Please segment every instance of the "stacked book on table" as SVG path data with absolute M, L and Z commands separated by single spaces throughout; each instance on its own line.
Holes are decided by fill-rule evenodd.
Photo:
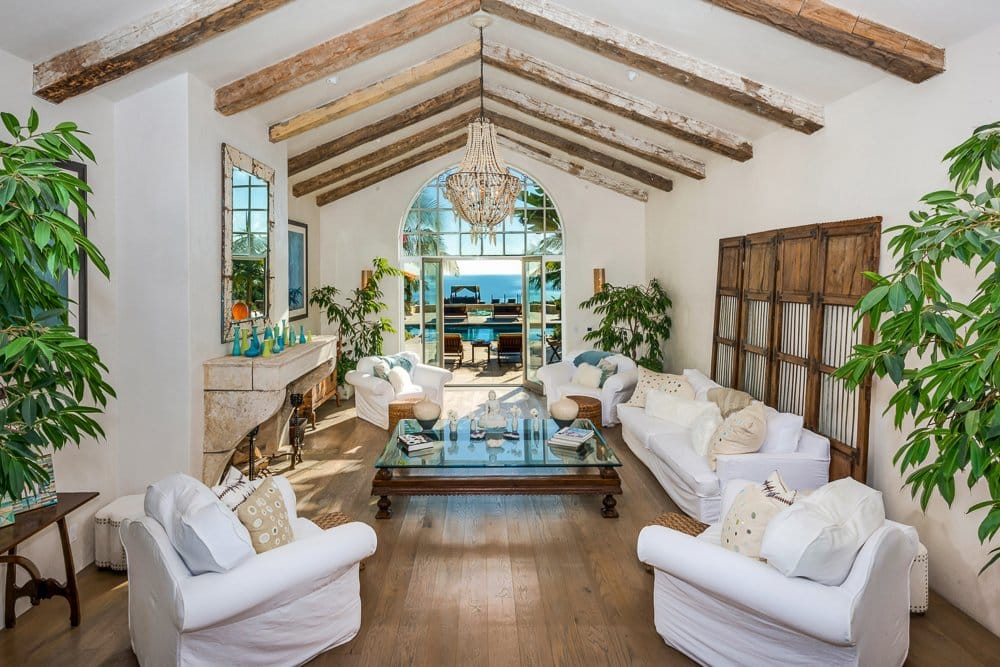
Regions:
M 398 438 L 398 443 L 400 447 L 406 454 L 411 455 L 425 452 L 431 450 L 438 441 L 433 437 L 424 433 L 412 433 L 408 434 L 401 434 Z
M 594 436 L 594 432 L 589 429 L 582 428 L 564 427 L 551 436 L 547 442 L 550 448 L 556 451 L 579 453 L 585 449 Z

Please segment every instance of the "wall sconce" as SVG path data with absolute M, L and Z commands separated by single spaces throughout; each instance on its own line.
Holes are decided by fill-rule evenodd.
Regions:
M 361 287 L 362 289 L 366 288 L 368 283 L 372 276 L 372 270 L 365 269 L 361 271 Z
M 600 293 L 603 289 L 603 287 L 606 283 L 605 272 L 605 268 L 595 268 L 593 271 L 593 286 L 594 294 Z

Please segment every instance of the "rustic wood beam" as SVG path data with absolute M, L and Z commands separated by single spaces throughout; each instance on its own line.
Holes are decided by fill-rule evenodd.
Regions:
M 692 118 L 631 94 L 530 55 L 519 50 L 492 42 L 485 42 L 483 53 L 485 63 L 574 98 L 678 138 L 739 161 L 746 161 L 753 156 L 752 144 L 748 139 L 710 124 Z
M 288 4 L 292 0 L 181 0 L 148 15 L 138 21 L 95 40 L 64 52 L 34 66 L 33 94 L 56 104 L 86 92 L 167 57 L 202 43 L 220 34 L 241 26 L 269 12 Z
M 915 83 L 919 83 L 945 71 L 945 50 L 925 41 L 820 0 L 708 0 L 714 4 L 868 63 Z
M 610 171 L 613 171 L 655 188 L 665 191 L 672 191 L 673 184 L 671 180 L 613 157 L 515 119 L 489 111 L 488 115 L 497 127 L 564 152 L 578 158 L 592 163 Z
M 337 119 L 364 109 L 479 59 L 480 45 L 477 39 L 406 69 L 367 87 L 359 89 L 279 123 L 269 126 L 269 137 L 272 142 L 283 141 Z
M 256 106 L 363 61 L 391 50 L 479 10 L 479 0 L 424 0 L 311 48 L 219 88 L 215 94 L 215 108 L 224 115 L 230 115 Z
M 299 197 L 329 186 L 395 159 L 445 136 L 464 129 L 467 124 L 479 116 L 479 110 L 476 109 L 451 118 L 391 144 L 331 169 L 294 185 L 292 191 L 294 196 Z
M 641 36 L 596 20 L 551 2 L 540 3 L 533 0 L 482 0 L 483 9 L 493 14 L 565 40 L 638 69 L 644 70 L 664 79 L 777 122 L 807 134 L 815 132 L 823 126 L 823 108 L 776 89 L 679 52 Z
M 432 98 L 423 101 L 403 111 L 324 143 L 289 159 L 288 166 L 289 176 L 294 175 L 360 146 L 432 117 L 479 96 L 480 82 L 476 79 Z
M 318 206 L 323 206 L 375 184 L 398 174 L 459 149 L 466 144 L 466 135 L 459 135 L 388 165 L 378 170 L 320 194 L 316 199 Z
M 548 151 L 526 143 L 502 129 L 498 141 L 502 146 L 542 163 L 546 164 L 584 180 L 609 189 L 642 202 L 647 202 L 649 197 L 648 191 L 614 177 L 602 173 L 553 154 Z
M 705 175 L 705 164 L 694 158 L 618 130 L 612 126 L 583 116 L 570 110 L 498 84 L 489 84 L 484 91 L 486 97 L 538 119 L 561 127 L 696 179 L 703 179 Z

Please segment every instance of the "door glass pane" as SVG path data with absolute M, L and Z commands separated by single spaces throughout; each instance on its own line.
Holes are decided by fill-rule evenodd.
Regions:
M 526 257 L 523 261 L 523 276 L 524 322 L 526 349 L 524 369 L 524 381 L 529 384 L 538 385 L 537 370 L 544 364 L 546 344 L 544 338 L 544 265 L 540 257 Z
M 441 277 L 441 260 L 424 259 L 422 265 L 421 288 L 421 308 L 423 357 L 424 363 L 429 365 L 442 366 L 442 361 L 440 351 L 440 330 L 442 319 L 439 312 L 439 306 L 441 302 L 440 294 L 442 282 Z
M 546 363 L 552 363 L 560 360 L 562 355 L 562 262 L 557 260 L 547 260 L 545 264 L 545 284 L 544 297 L 545 301 L 544 324 L 546 346 L 545 353 Z

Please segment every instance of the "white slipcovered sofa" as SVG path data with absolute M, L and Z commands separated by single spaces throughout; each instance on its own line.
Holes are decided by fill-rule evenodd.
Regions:
M 356 390 L 355 402 L 358 417 L 384 429 L 388 427 L 388 406 L 390 402 L 402 398 L 423 397 L 439 405 L 443 405 L 444 387 L 453 377 L 452 373 L 444 369 L 420 363 L 419 356 L 412 352 L 403 352 L 392 356 L 406 358 L 413 367 L 410 373 L 411 383 L 396 389 L 391 382 L 374 375 L 374 367 L 379 361 L 379 357 L 365 357 L 359 360 L 356 369 L 346 373 L 345 381 L 354 386 Z
M 606 380 L 603 387 L 595 388 L 574 384 L 572 380 L 577 367 L 574 363 L 574 359 L 587 350 L 579 350 L 565 355 L 563 361 L 546 365 L 537 371 L 538 379 L 543 383 L 547 406 L 568 395 L 579 395 L 600 399 L 602 406 L 602 426 L 612 426 L 618 423 L 617 407 L 621 403 L 628 400 L 631 396 L 638 378 L 638 370 L 635 362 L 627 357 L 616 353 L 607 359 L 617 365 L 618 371 Z
M 771 472 L 777 469 L 790 488 L 815 489 L 826 483 L 829 475 L 830 441 L 826 438 L 804 428 L 794 451 L 789 453 L 759 453 L 718 456 L 716 471 L 711 469 L 706 459 L 695 452 L 691 445 L 691 435 L 688 429 L 668 421 L 647 415 L 644 408 L 618 404 L 617 414 L 622 426 L 622 437 L 637 458 L 647 466 L 671 498 L 682 511 L 704 523 L 716 523 L 720 517 L 722 490 L 728 480 L 741 479 L 763 482 Z M 684 372 L 691 380 L 696 373 L 703 383 L 692 382 L 696 387 L 696 398 L 704 400 L 707 388 L 719 386 L 697 371 L 689 369 Z
M 667 643 L 702 664 L 717 666 L 768 665 L 843 665 L 892 667 L 904 664 L 909 645 L 910 568 L 919 546 L 915 529 L 886 520 L 862 545 L 845 580 L 840 585 L 826 585 L 801 577 L 787 577 L 768 564 L 721 547 L 721 528 L 717 522 L 696 538 L 661 526 L 648 526 L 640 532 L 637 549 L 639 559 L 654 568 L 653 604 L 655 629 Z M 726 487 L 724 503 L 726 510 L 745 483 L 734 482 Z
M 228 571 L 193 575 L 171 543 L 163 526 L 150 516 L 123 524 L 121 531 L 128 559 L 129 585 L 129 628 L 134 652 L 143 666 L 178 665 L 298 665 L 327 649 L 349 641 L 359 632 L 361 620 L 359 563 L 376 551 L 376 535 L 370 526 L 356 522 L 325 530 L 295 513 L 295 495 L 284 477 L 275 477 L 292 521 L 294 542 L 251 557 Z

